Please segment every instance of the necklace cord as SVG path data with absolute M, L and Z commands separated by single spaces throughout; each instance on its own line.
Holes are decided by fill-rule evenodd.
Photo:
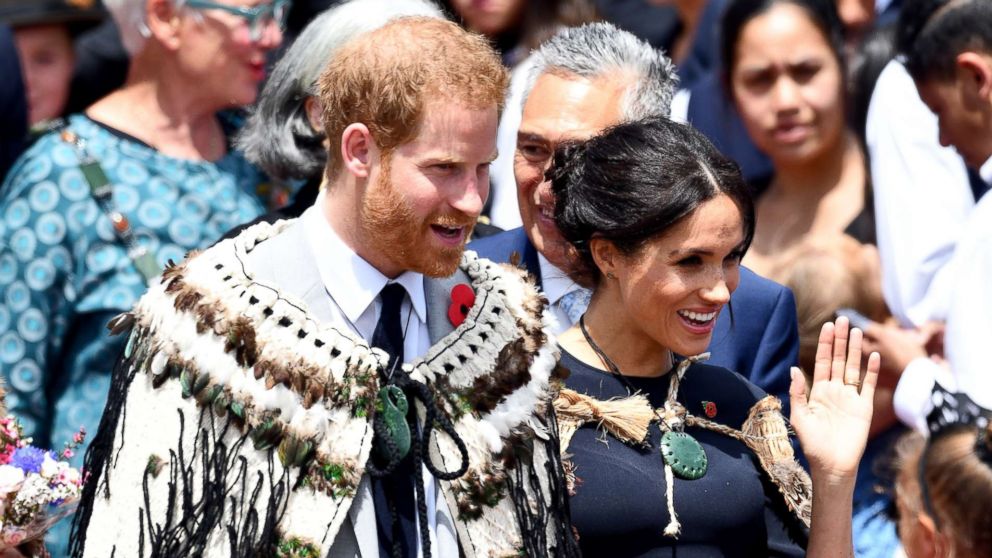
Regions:
M 648 405 L 658 420 L 659 431 L 663 433 L 667 431 L 680 430 L 688 414 L 686 409 L 675 401 L 681 377 L 691 360 L 685 360 L 671 378 L 664 409 L 665 417 L 660 416 L 654 406 L 648 401 Z M 669 521 L 664 530 L 665 535 L 677 539 L 681 531 L 681 526 L 674 507 L 674 476 L 672 467 L 662 452 L 662 459 L 665 473 L 666 495 L 666 506 L 669 516 Z M 636 391 L 617 366 L 593 340 L 586 327 L 583 314 L 579 321 L 580 328 L 586 341 L 597 355 L 625 387 L 628 391 L 628 395 L 633 395 Z

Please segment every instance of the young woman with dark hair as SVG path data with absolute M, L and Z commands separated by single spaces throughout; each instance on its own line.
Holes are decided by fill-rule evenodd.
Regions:
M 718 313 L 723 311 L 737 285 L 740 261 L 753 235 L 754 217 L 751 201 L 737 166 L 724 157 L 695 130 L 662 118 L 619 125 L 586 142 L 558 150 L 552 171 L 556 223 L 574 251 L 574 279 L 594 288 L 590 304 L 581 322 L 561 335 L 562 363 L 571 372 L 555 405 L 571 491 L 571 513 L 585 556 L 851 556 L 850 519 L 854 478 L 867 434 L 879 361 L 875 354 L 861 371 L 861 333 L 842 319 L 823 328 L 811 387 L 795 369 L 791 388 L 792 422 L 811 465 L 812 483 L 793 458 L 779 404 L 738 374 L 702 363 Z M 809 499 L 811 484 L 816 494 L 815 506 Z M 805 527 L 812 520 L 807 546 Z
M 721 50 L 723 80 L 753 142 L 771 160 L 773 172 L 766 186 L 756 185 L 762 193 L 756 201 L 757 226 L 752 250 L 745 263 L 757 272 L 766 274 L 774 263 L 775 256 L 806 237 L 846 232 L 863 242 L 874 241 L 873 222 L 865 211 L 868 182 L 864 151 L 847 120 L 843 25 L 831 0 L 736 0 L 729 5 L 723 19 Z

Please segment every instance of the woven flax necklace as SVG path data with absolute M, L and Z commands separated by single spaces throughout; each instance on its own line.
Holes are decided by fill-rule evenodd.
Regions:
M 681 528 L 674 510 L 673 489 L 675 476 L 685 480 L 697 480 L 705 475 L 708 463 L 706 453 L 697 440 L 684 431 L 688 411 L 676 399 L 681 380 L 689 366 L 697 360 L 708 357 L 708 353 L 680 361 L 673 373 L 662 412 L 651 406 L 662 434 L 659 450 L 665 467 L 667 504 L 670 520 L 664 534 L 677 538 Z M 582 315 L 579 321 L 580 328 L 586 341 L 612 374 L 625 386 L 629 395 L 633 395 L 638 391 L 619 369 L 615 363 L 592 338 L 587 329 Z

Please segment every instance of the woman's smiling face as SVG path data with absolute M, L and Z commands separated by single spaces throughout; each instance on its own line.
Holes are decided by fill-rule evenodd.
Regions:
M 606 276 L 608 271 L 614 277 L 604 280 L 613 283 L 609 288 L 618 288 L 629 331 L 638 332 L 678 354 L 688 356 L 699 354 L 707 350 L 718 314 L 728 302 L 739 281 L 739 267 L 745 235 L 741 211 L 730 197 L 720 194 L 704 203 L 664 233 L 648 241 L 635 254 L 611 258 L 614 263 L 601 270 Z

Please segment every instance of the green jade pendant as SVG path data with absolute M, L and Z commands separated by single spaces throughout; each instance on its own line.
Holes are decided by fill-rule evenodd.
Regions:
M 406 417 L 409 406 L 407 398 L 401 389 L 394 385 L 387 385 L 379 390 L 377 398 L 377 410 L 380 414 L 386 427 L 387 435 L 393 442 L 398 451 L 398 459 L 404 458 L 410 450 L 411 444 L 411 432 Z M 389 457 L 386 444 L 378 443 L 377 450 L 381 456 L 388 459 Z
M 707 470 L 708 460 L 703 447 L 691 436 L 683 432 L 666 431 L 661 438 L 661 453 L 665 463 L 671 466 L 674 475 L 685 480 L 695 480 L 704 476 Z

